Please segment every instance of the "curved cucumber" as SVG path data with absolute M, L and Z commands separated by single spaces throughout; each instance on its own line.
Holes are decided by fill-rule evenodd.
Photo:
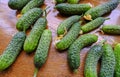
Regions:
M 85 63 L 85 67 L 84 71 L 86 71 L 84 73 L 85 77 L 98 77 L 97 74 L 97 65 L 98 61 L 102 55 L 103 51 L 102 45 L 103 46 L 102 44 L 97 44 L 99 45 L 94 45 L 89 51 L 87 55 L 86 62 Z
M 86 12 L 87 11 L 91 8 L 91 5 L 89 4 L 70 4 L 66 3 L 62 3 L 55 6 L 55 7 L 61 14 L 66 15 L 80 15 Z
M 87 21 L 88 20 L 96 19 L 96 18 L 101 16 L 109 12 L 110 12 L 117 7 L 119 3 L 118 0 L 110 0 L 110 1 L 97 6 L 93 8 L 92 8 L 85 13 L 84 17 Z
M 75 4 L 79 3 L 80 0 L 67 0 L 68 3 Z
M 46 28 L 47 22 L 46 18 L 39 18 L 36 22 L 32 29 L 30 33 L 27 37 L 24 44 L 24 52 L 25 50 L 28 54 L 29 53 L 35 50 L 38 44 L 40 38 L 45 28 Z
M 63 3 L 67 0 L 56 0 L 56 2 L 57 4 L 62 3 Z
M 96 18 L 95 20 L 93 20 L 90 22 L 81 27 L 82 33 L 87 33 L 97 28 L 103 24 L 106 19 L 102 17 L 100 17 Z
M 118 43 L 114 48 L 115 59 L 116 59 L 115 72 L 114 77 L 120 77 L 120 43 Z
M 66 30 L 68 31 L 68 30 L 72 25 L 80 20 L 81 16 L 75 15 L 76 16 L 72 16 L 68 18 L 62 22 L 60 24 L 57 29 L 57 32 L 58 36 L 63 35 L 64 35 Z
M 80 23 L 78 22 L 74 24 L 73 24 L 69 32 L 57 43 L 56 44 L 56 48 L 60 50 L 64 50 L 68 48 L 75 40 L 78 36 L 80 31 Z
M 30 0 L 9 0 L 8 5 L 11 9 L 18 10 L 22 9 Z
M 97 36 L 93 34 L 84 34 L 86 35 L 82 35 L 74 42 L 73 43 L 69 48 L 68 53 L 68 61 L 70 68 L 74 71 L 75 71 L 79 68 L 80 64 L 80 50 L 86 46 L 90 45 L 97 41 L 98 40 L 98 36 Z
M 35 8 L 41 6 L 44 2 L 44 0 L 32 0 L 22 9 L 21 13 L 23 14 L 30 10 L 30 9 Z
M 16 28 L 21 31 L 24 31 L 22 30 L 26 31 L 37 19 L 41 16 L 42 16 L 43 11 L 39 8 L 34 8 L 30 10 L 21 17 L 18 21 L 16 25 Z
M 3 53 L 0 57 L 0 71 L 2 71 L 6 69 L 11 65 L 13 64 L 13 63 L 16 59 L 21 50 L 24 43 L 24 41 L 26 37 L 25 33 L 23 32 L 18 32 L 18 33 L 14 35 L 14 36 L 7 47 Z
M 106 25 L 102 27 L 102 31 L 107 34 L 120 35 L 120 25 Z
M 49 49 L 52 36 L 52 32 L 49 30 L 44 30 L 44 31 L 39 42 L 39 44 L 35 53 L 34 59 L 34 63 L 36 68 L 34 75 L 34 77 L 36 77 L 37 73 L 39 68 L 42 67 L 42 66 L 45 62 L 47 58 L 48 54 L 48 51 Z
M 104 44 L 103 47 L 103 51 L 102 60 L 100 72 L 100 77 L 113 77 L 115 66 L 115 56 L 112 48 L 111 45 L 108 44 Z

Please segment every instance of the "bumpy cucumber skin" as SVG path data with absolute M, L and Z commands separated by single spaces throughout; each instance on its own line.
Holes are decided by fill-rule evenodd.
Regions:
M 56 48 L 60 50 L 64 50 L 68 48 L 75 40 L 78 36 L 80 31 L 80 23 L 78 22 L 74 24 L 73 24 L 70 30 L 60 41 L 61 42 L 56 43 Z
M 44 0 L 32 0 L 22 9 L 21 13 L 24 14 L 31 9 L 34 8 L 41 6 L 44 2 Z
M 18 10 L 22 9 L 30 0 L 9 0 L 8 5 L 11 9 Z
M 27 37 L 24 44 L 24 52 L 25 50 L 28 54 L 29 53 L 35 50 L 38 44 L 40 38 L 45 28 L 46 28 L 47 22 L 46 18 L 39 18 L 36 22 L 32 29 L 30 33 Z
M 97 36 L 93 34 L 85 34 L 81 36 L 74 42 L 73 41 L 73 45 L 72 43 L 68 50 L 68 62 L 70 67 L 73 71 L 78 69 L 80 65 L 80 50 L 84 47 L 92 44 L 98 40 L 98 36 Z
M 26 37 L 25 33 L 23 32 L 18 32 L 18 33 L 14 35 L 14 36 L 7 47 L 3 53 L 0 57 L 0 71 L 2 71 L 8 68 L 16 59 L 21 50 L 24 43 L 24 41 Z
M 88 53 L 85 64 L 85 69 L 84 70 L 85 72 L 84 73 L 85 77 L 98 77 L 97 74 L 97 65 L 98 61 L 102 55 L 103 51 L 102 45 L 98 44 L 100 45 L 94 45 L 90 50 Z
M 117 0 L 111 0 L 111 1 L 104 3 L 93 8 L 92 8 L 86 12 L 84 16 L 91 15 L 92 19 L 96 19 L 96 18 L 101 16 L 107 13 L 112 11 L 112 10 L 116 8 L 119 3 Z
M 67 0 L 68 3 L 75 4 L 79 3 L 80 0 Z
M 114 77 L 120 77 L 120 43 L 118 43 L 114 48 L 114 52 L 116 61 L 115 70 Z
M 34 58 L 34 63 L 37 68 L 40 68 L 45 62 L 47 58 L 48 52 L 49 49 L 52 36 L 52 34 L 50 30 L 44 30 L 44 31 L 39 42 L 39 44 L 36 51 Z
M 120 25 L 106 25 L 102 27 L 102 31 L 107 34 L 118 35 L 120 35 Z
M 63 3 L 67 0 L 56 0 L 56 2 L 57 4 L 62 3 Z
M 96 18 L 95 20 L 93 20 L 90 22 L 81 27 L 81 29 L 83 33 L 87 33 L 99 27 L 104 23 L 105 19 L 106 18 L 100 17 Z
M 34 8 L 30 10 L 21 17 L 18 21 L 16 25 L 16 28 L 20 31 L 24 31 L 25 30 L 26 31 L 38 18 L 42 15 L 43 11 L 39 8 Z
M 115 56 L 112 48 L 111 45 L 108 44 L 104 44 L 103 47 L 103 51 L 102 60 L 100 72 L 100 77 L 113 77 L 115 66 Z
M 68 30 L 72 25 L 80 20 L 81 16 L 75 15 L 73 16 L 72 16 L 68 18 L 62 22 L 60 24 L 57 29 L 57 32 L 58 36 L 63 35 L 65 33 L 65 29 Z
M 61 14 L 66 15 L 80 15 L 84 13 L 90 9 L 92 7 L 88 4 L 72 4 L 62 3 L 55 6 L 55 7 Z

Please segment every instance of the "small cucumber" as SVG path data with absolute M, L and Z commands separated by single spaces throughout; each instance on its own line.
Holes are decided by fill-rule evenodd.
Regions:
M 103 47 L 103 51 L 102 60 L 100 72 L 100 77 L 113 77 L 115 66 L 115 56 L 112 48 L 111 45 L 108 44 L 104 44 Z
M 87 33 L 99 27 L 103 24 L 106 19 L 102 17 L 100 17 L 96 18 L 95 20 L 93 20 L 90 22 L 81 27 L 82 31 L 82 33 Z
M 98 40 L 98 36 L 97 36 L 93 34 L 83 34 L 85 35 L 81 35 L 77 40 L 76 39 L 74 43 L 73 41 L 73 45 L 72 43 L 68 50 L 68 61 L 70 68 L 74 71 L 75 71 L 79 68 L 80 64 L 80 50 L 86 46 L 88 46 L 94 43 Z
M 39 8 L 34 8 L 30 10 L 21 17 L 18 21 L 16 25 L 16 28 L 20 31 L 25 31 L 33 24 L 34 24 L 35 21 L 41 16 L 42 16 L 43 11 Z
M 106 25 L 102 27 L 102 31 L 107 34 L 118 35 L 120 35 L 120 25 Z
M 84 73 L 85 77 L 98 77 L 97 74 L 97 66 L 98 62 L 101 57 L 103 52 L 103 47 L 102 49 L 103 43 L 99 43 L 101 44 L 95 45 L 89 50 L 89 51 L 87 55 L 87 58 L 86 59 Z
M 75 4 L 79 3 L 80 0 L 67 0 L 68 3 Z
M 8 5 L 11 9 L 17 10 L 21 10 L 30 0 L 9 0 Z
M 116 59 L 115 72 L 114 77 L 120 77 L 120 43 L 118 43 L 114 48 L 115 59 Z
M 86 12 L 87 11 L 91 8 L 91 5 L 89 4 L 70 4 L 66 3 L 62 3 L 55 6 L 55 7 L 61 14 L 66 15 L 80 15 Z
M 24 45 L 24 41 L 26 37 L 26 36 L 24 32 L 20 32 L 16 33 L 6 48 L 3 53 L 0 57 L 0 71 L 2 71 L 6 69 L 11 65 L 13 64 L 13 63 L 16 59 L 18 55 L 22 49 L 23 43 Z
M 44 2 L 44 0 L 32 0 L 22 9 L 21 13 L 24 14 L 28 11 L 33 8 L 37 8 L 38 6 L 38 9 L 40 5 L 41 6 Z
M 60 24 L 57 29 L 57 32 L 58 36 L 63 35 L 64 35 L 67 30 L 68 32 L 68 30 L 72 25 L 80 20 L 81 16 L 75 15 L 73 16 L 72 16 L 66 19 L 62 22 Z
M 96 18 L 101 16 L 109 12 L 110 12 L 117 7 L 119 3 L 118 0 L 111 0 L 107 2 L 97 6 L 93 8 L 92 8 L 85 13 L 84 18 L 87 20 L 91 20 L 96 19 Z
M 62 3 L 63 3 L 67 0 L 56 0 L 56 2 L 57 4 Z
M 34 60 L 34 64 L 36 68 L 35 70 L 34 77 L 38 76 L 37 75 L 37 71 L 38 73 L 39 68 L 41 68 L 43 64 L 44 64 L 46 60 L 48 55 L 48 51 L 50 46 L 52 36 L 52 32 L 49 30 L 44 30 L 44 31 L 39 42 L 39 44 L 35 53 Z
M 68 48 L 75 40 L 78 36 L 80 31 L 80 23 L 78 22 L 74 24 L 73 24 L 70 30 L 60 41 L 56 43 L 56 48 L 60 50 L 64 50 Z
M 45 28 L 46 28 L 47 22 L 46 18 L 39 18 L 36 22 L 32 29 L 30 33 L 27 37 L 24 43 L 24 52 L 25 50 L 28 54 L 29 53 L 35 50 L 38 44 L 40 38 Z

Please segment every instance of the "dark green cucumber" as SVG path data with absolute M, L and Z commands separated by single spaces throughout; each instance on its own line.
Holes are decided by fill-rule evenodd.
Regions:
M 75 15 L 73 16 L 72 16 L 66 19 L 62 22 L 60 24 L 57 29 L 57 32 L 58 36 L 63 35 L 65 34 L 65 30 L 67 30 L 68 32 L 68 30 L 72 25 L 80 20 L 81 16 Z
M 83 34 L 85 35 L 81 35 L 74 43 L 73 41 L 73 45 L 72 43 L 70 47 L 69 46 L 68 55 L 68 61 L 70 68 L 74 71 L 75 71 L 79 68 L 80 64 L 80 50 L 86 46 L 90 45 L 97 41 L 98 38 L 99 37 L 93 34 Z
M 47 22 L 46 18 L 39 18 L 36 22 L 32 29 L 30 33 L 27 37 L 24 44 L 24 52 L 25 50 L 28 54 L 29 53 L 35 50 L 38 44 L 40 38 L 45 28 L 46 28 Z
M 94 45 L 89 51 L 87 55 L 86 62 L 85 63 L 84 76 L 87 77 L 98 77 L 97 74 L 97 66 L 98 62 L 101 57 L 103 52 L 103 47 L 102 49 L 103 44 L 101 43 L 97 45 Z
M 34 64 L 36 68 L 35 70 L 34 77 L 38 76 L 37 75 L 37 71 L 38 73 L 39 68 L 43 67 L 42 66 L 45 62 L 47 60 L 48 52 L 49 49 L 52 36 L 52 32 L 49 30 L 44 30 L 44 31 L 39 42 L 39 44 L 36 51 L 34 58 Z
M 120 35 L 120 25 L 106 25 L 102 27 L 102 31 L 107 34 L 118 35 Z
M 26 31 L 37 19 L 41 16 L 42 16 L 43 11 L 39 8 L 34 8 L 30 10 L 21 17 L 18 21 L 16 25 L 16 28 L 20 31 L 24 31 L 22 30 Z
M 32 0 L 22 9 L 21 13 L 23 14 L 30 10 L 30 9 L 35 8 L 41 6 L 44 2 L 44 0 Z
M 56 48 L 60 50 L 64 50 L 68 48 L 75 40 L 78 36 L 80 31 L 80 23 L 78 22 L 74 24 L 73 24 L 70 30 L 60 41 L 56 43 Z
M 57 4 L 62 3 L 63 3 L 67 0 L 56 0 L 56 2 Z
M 18 32 L 18 33 L 14 35 L 14 36 L 10 42 L 7 47 L 4 51 L 2 55 L 0 55 L 0 71 L 2 71 L 6 69 L 11 65 L 13 64 L 13 63 L 16 59 L 18 55 L 22 49 L 23 43 L 24 45 L 24 41 L 26 37 L 26 36 L 24 32 Z
M 91 5 L 89 4 L 72 4 L 62 3 L 55 6 L 55 7 L 61 14 L 66 15 L 80 15 L 84 13 L 90 9 L 91 7 Z
M 93 20 L 90 22 L 81 27 L 82 33 L 87 33 L 99 27 L 103 24 L 106 19 L 102 17 L 100 17 L 96 18 L 95 20 Z
M 96 18 L 101 16 L 109 12 L 110 12 L 117 7 L 119 3 L 118 0 L 111 0 L 107 2 L 97 6 L 93 8 L 92 8 L 85 13 L 84 17 L 87 21 L 88 20 L 96 19 Z
M 67 0 L 68 3 L 75 4 L 79 3 L 80 0 Z
M 103 51 L 102 60 L 100 72 L 100 77 L 113 77 L 115 66 L 115 56 L 112 48 L 111 45 L 108 44 L 104 44 L 103 47 Z
M 114 53 L 116 61 L 115 68 L 115 70 L 114 77 L 120 77 L 120 43 L 118 43 L 114 48 Z
M 30 0 L 9 0 L 8 5 L 11 9 L 18 10 L 22 9 Z

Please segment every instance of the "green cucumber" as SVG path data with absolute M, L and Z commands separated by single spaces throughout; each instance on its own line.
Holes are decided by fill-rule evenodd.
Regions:
M 93 34 L 83 34 L 85 35 L 81 35 L 77 40 L 76 39 L 74 43 L 73 41 L 73 45 L 72 43 L 68 50 L 68 61 L 70 68 L 74 71 L 75 71 L 79 68 L 80 64 L 80 50 L 86 46 L 90 45 L 94 43 L 98 40 L 98 36 L 97 36 Z
M 36 68 L 35 70 L 34 77 L 36 77 L 38 72 L 39 68 L 43 67 L 42 66 L 46 61 L 47 60 L 48 52 L 50 45 L 52 36 L 52 32 L 49 30 L 44 30 L 44 31 L 39 42 L 39 44 L 35 53 L 34 60 L 34 64 Z
M 120 43 L 118 43 L 114 48 L 114 53 L 116 61 L 115 68 L 115 70 L 114 77 L 120 77 Z
M 6 69 L 13 64 L 13 63 L 16 59 L 18 55 L 22 49 L 23 43 L 24 45 L 24 41 L 26 37 L 26 36 L 24 32 L 19 32 L 17 33 L 16 33 L 8 45 L 5 50 L 4 50 L 2 55 L 0 55 L 0 71 L 2 71 Z
M 55 7 L 61 14 L 66 15 L 80 15 L 86 12 L 87 11 L 91 8 L 91 5 L 89 4 L 70 4 L 66 3 L 62 3 L 55 6 Z
M 81 27 L 82 33 L 87 33 L 99 27 L 103 24 L 106 19 L 102 17 L 100 17 L 96 18 L 95 20 L 93 20 L 90 22 Z
M 73 24 L 70 30 L 60 41 L 56 43 L 56 48 L 60 50 L 64 50 L 68 48 L 75 40 L 78 36 L 80 31 L 80 23 L 78 22 L 74 24 Z
M 33 8 L 37 8 L 38 6 L 38 9 L 40 5 L 41 6 L 44 2 L 44 0 L 32 0 L 22 9 L 21 13 L 24 14 L 28 11 Z
M 34 24 L 35 21 L 41 16 L 42 16 L 43 11 L 39 8 L 34 8 L 30 10 L 21 17 L 18 21 L 16 25 L 16 28 L 20 31 L 25 31 L 33 24 Z
M 101 57 L 103 52 L 103 47 L 102 49 L 103 43 L 103 42 L 97 45 L 94 45 L 89 51 L 87 55 L 87 58 L 86 59 L 84 73 L 85 77 L 98 77 L 97 74 L 97 66 L 98 62 Z
M 93 8 L 92 8 L 85 13 L 84 17 L 87 21 L 88 20 L 96 19 L 96 18 L 101 16 L 109 12 L 110 12 L 117 7 L 119 3 L 118 0 L 111 0 L 107 2 L 97 6 Z
M 100 73 L 100 77 L 113 77 L 115 66 L 115 56 L 111 45 L 107 44 L 104 44 L 103 47 L 103 52 L 101 66 Z
M 102 31 L 107 34 L 118 35 L 120 35 L 120 25 L 106 25 L 102 27 Z
M 81 16 L 75 15 L 73 16 L 72 16 L 66 19 L 62 22 L 60 24 L 57 29 L 57 32 L 58 36 L 63 35 L 64 35 L 66 30 L 68 31 L 68 30 L 72 25 L 80 20 Z
M 63 3 L 67 0 L 56 0 L 56 2 L 57 4 L 62 3 Z
M 38 44 L 40 38 L 45 28 L 46 28 L 47 22 L 46 18 L 39 18 L 36 22 L 32 29 L 30 33 L 27 37 L 24 44 L 24 52 L 25 50 L 28 54 L 29 53 L 35 50 Z
M 67 0 L 68 3 L 75 4 L 79 3 L 80 0 Z
M 9 0 L 8 5 L 11 9 L 17 10 L 21 10 L 30 0 Z

